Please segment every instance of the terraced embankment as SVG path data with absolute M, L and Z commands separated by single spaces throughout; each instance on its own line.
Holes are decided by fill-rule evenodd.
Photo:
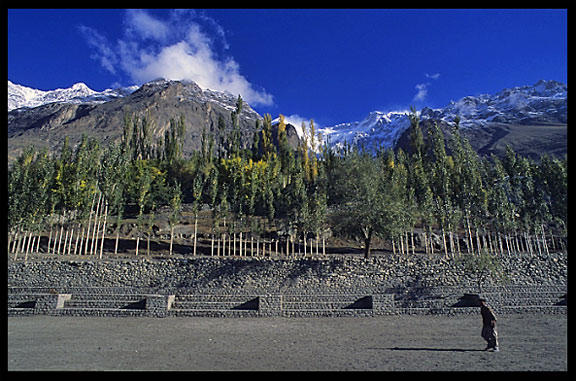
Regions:
M 499 313 L 533 312 L 544 313 L 567 313 L 567 254 L 554 253 L 549 256 L 518 256 L 501 258 L 498 270 L 487 277 L 481 290 L 478 289 L 477 278 L 461 260 L 420 257 L 379 256 L 368 260 L 358 258 L 300 259 L 222 258 L 201 257 L 186 259 L 140 260 L 9 262 L 8 267 L 8 312 L 10 316 L 37 314 L 87 316 L 204 316 L 227 317 L 314 316 L 368 316 L 398 314 L 453 314 L 476 313 L 477 295 L 485 297 Z

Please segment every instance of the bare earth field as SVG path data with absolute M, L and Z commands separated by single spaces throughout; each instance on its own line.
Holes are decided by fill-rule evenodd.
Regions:
M 480 335 L 482 318 L 478 315 L 468 316 L 384 316 L 368 318 L 125 318 L 32 316 L 8 318 L 8 370 L 108 370 L 295 371 L 567 371 L 567 315 L 499 315 L 500 353 L 484 352 L 485 342 Z

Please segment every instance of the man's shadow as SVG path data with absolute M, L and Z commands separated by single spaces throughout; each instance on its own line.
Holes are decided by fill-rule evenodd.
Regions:
M 374 349 L 379 349 L 397 351 L 423 351 L 444 352 L 483 352 L 483 349 L 473 349 L 451 348 L 443 348 L 421 347 L 391 347 L 389 348 L 371 348 Z

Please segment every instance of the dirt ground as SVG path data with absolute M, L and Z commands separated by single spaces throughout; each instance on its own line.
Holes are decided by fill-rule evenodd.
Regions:
M 361 318 L 123 318 L 34 316 L 8 318 L 8 370 L 135 370 L 310 371 L 567 371 L 567 315 L 499 315 L 499 339 L 501 349 L 499 353 L 484 352 L 485 342 L 480 336 L 481 316 L 404 316 Z

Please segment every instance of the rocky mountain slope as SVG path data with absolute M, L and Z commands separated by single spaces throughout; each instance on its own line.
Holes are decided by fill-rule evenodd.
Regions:
M 482 154 L 494 153 L 498 155 L 504 152 L 506 144 L 510 144 L 518 152 L 535 157 L 543 153 L 562 156 L 567 150 L 567 86 L 559 82 L 542 80 L 533 85 L 505 89 L 496 94 L 482 94 L 478 96 L 467 96 L 449 103 L 446 107 L 437 109 L 425 108 L 420 111 L 420 117 L 425 126 L 432 121 L 437 121 L 447 136 L 456 116 L 460 117 L 461 133 L 470 140 L 472 146 Z M 407 133 L 410 126 L 408 111 L 399 111 L 385 112 L 375 111 L 359 122 L 343 123 L 320 130 L 332 146 L 338 147 L 347 144 L 363 145 L 366 149 L 399 147 L 409 149 Z
M 9 159 L 15 158 L 25 146 L 32 144 L 36 146 L 58 150 L 67 136 L 72 145 L 80 140 L 83 134 L 96 138 L 103 144 L 121 140 L 125 115 L 139 118 L 148 117 L 152 120 L 152 131 L 156 139 L 161 139 L 170 124 L 170 119 L 183 116 L 186 124 L 186 133 L 184 139 L 184 155 L 200 148 L 202 132 L 205 129 L 215 136 L 215 141 L 219 142 L 219 134 L 224 133 L 232 128 L 231 113 L 235 110 L 237 98 L 231 94 L 212 90 L 203 90 L 193 82 L 158 80 L 147 83 L 137 89 L 123 89 L 98 93 L 81 84 L 74 85 L 71 89 L 60 89 L 49 92 L 42 92 L 9 83 L 9 107 L 21 106 L 8 112 L 8 135 Z M 248 105 L 244 103 L 240 117 L 241 143 L 247 147 L 251 146 L 256 128 L 256 121 L 263 118 Z M 287 129 L 290 139 L 296 136 L 295 129 Z M 225 130 L 221 132 L 218 124 L 220 119 L 224 120 Z M 10 90 L 18 90 L 11 95 Z
M 58 150 L 67 135 L 73 145 L 84 134 L 95 137 L 105 144 L 120 140 L 125 115 L 141 117 L 150 116 L 153 120 L 153 132 L 157 139 L 162 137 L 172 118 L 184 116 L 187 128 L 184 144 L 185 154 L 200 148 L 201 135 L 204 128 L 219 141 L 218 119 L 224 120 L 227 129 L 231 128 L 231 114 L 236 108 L 236 96 L 221 91 L 203 90 L 193 82 L 158 80 L 140 86 L 95 92 L 81 82 L 69 88 L 44 91 L 24 87 L 8 81 L 8 147 L 9 161 L 14 158 L 29 144 Z M 484 94 L 464 97 L 438 109 L 425 108 L 419 111 L 423 126 L 436 120 L 448 136 L 455 117 L 460 116 L 461 132 L 481 154 L 502 154 L 509 143 L 517 152 L 537 158 L 543 153 L 561 156 L 567 152 L 567 85 L 554 81 L 542 80 L 533 85 L 505 89 L 496 94 Z M 391 112 L 373 111 L 363 121 L 343 123 L 318 130 L 332 147 L 339 147 L 346 143 L 360 145 L 368 149 L 397 148 L 409 149 L 409 122 L 408 111 L 395 111 Z M 256 121 L 263 118 L 245 102 L 240 118 L 241 142 L 244 146 L 250 146 L 256 129 Z M 293 126 L 288 126 L 288 135 L 294 146 L 298 141 L 298 136 Z

